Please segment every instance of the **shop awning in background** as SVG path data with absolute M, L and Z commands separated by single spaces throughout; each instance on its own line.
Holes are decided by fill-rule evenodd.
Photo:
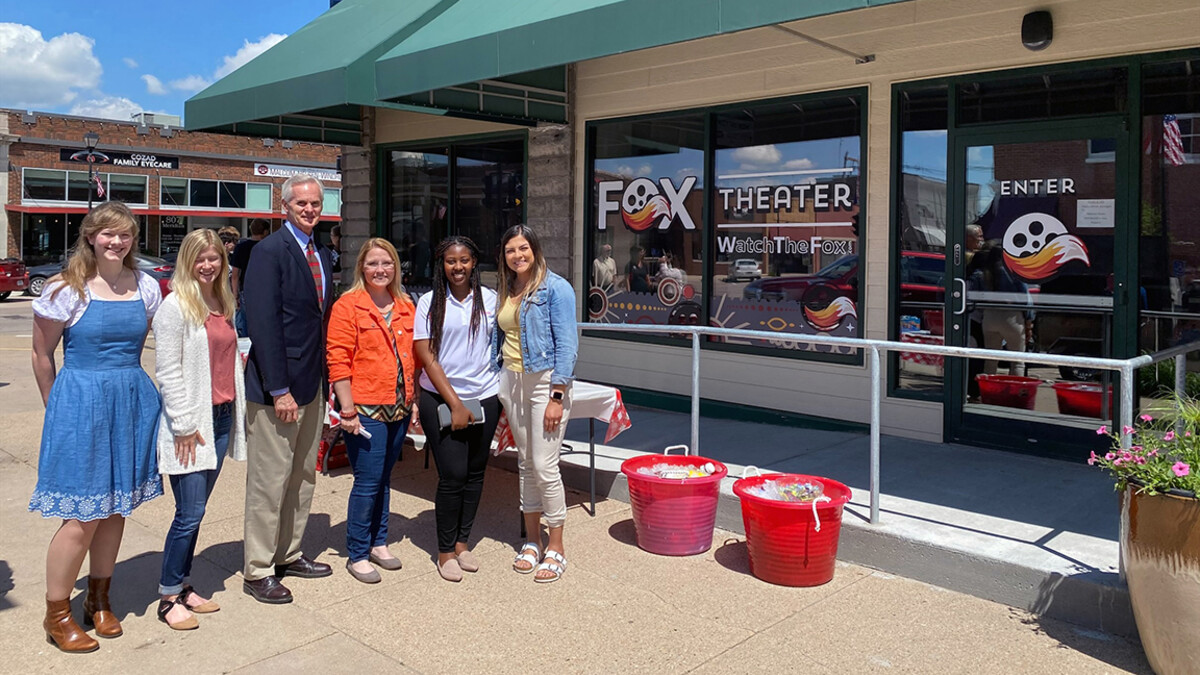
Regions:
M 579 61 L 905 0 L 550 0 L 507 2 L 486 0 L 343 0 L 261 55 L 190 99 L 185 106 L 185 128 L 257 136 L 352 144 L 361 143 L 360 106 L 371 106 L 526 123 L 566 120 L 568 105 L 566 65 Z

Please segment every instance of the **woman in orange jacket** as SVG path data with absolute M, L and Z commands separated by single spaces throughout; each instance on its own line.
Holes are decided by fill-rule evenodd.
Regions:
M 349 573 L 363 583 L 378 583 L 381 579 L 375 565 L 389 571 L 401 569 L 401 563 L 387 548 L 390 484 L 389 477 L 404 442 L 414 403 L 415 360 L 412 348 L 415 307 L 400 281 L 400 262 L 394 246 L 384 238 L 371 238 L 362 246 L 355 262 L 353 286 L 333 305 L 328 326 L 327 361 L 354 480 L 349 499 L 346 529 Z

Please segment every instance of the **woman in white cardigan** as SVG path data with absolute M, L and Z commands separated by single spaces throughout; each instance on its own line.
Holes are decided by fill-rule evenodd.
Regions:
M 156 344 L 156 375 L 163 397 L 163 412 L 159 424 L 157 447 L 159 471 L 167 475 L 176 501 L 176 514 L 166 538 L 159 591 L 162 597 L 156 614 L 174 630 L 189 630 L 199 626 L 194 614 L 218 611 L 218 604 L 196 593 L 188 579 L 204 511 L 227 453 L 235 460 L 245 461 L 243 366 L 237 349 L 237 337 L 232 321 L 236 306 L 227 280 L 229 267 L 226 250 L 214 231 L 202 228 L 189 233 L 183 240 L 171 284 L 172 292 L 164 301 L 153 321 Z

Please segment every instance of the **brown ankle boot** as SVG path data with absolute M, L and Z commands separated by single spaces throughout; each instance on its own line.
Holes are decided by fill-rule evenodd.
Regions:
M 72 616 L 69 599 L 54 601 L 46 599 L 47 609 L 43 625 L 46 632 L 47 642 L 54 644 L 62 651 L 73 653 L 84 653 L 99 650 L 98 642 L 86 634 L 81 627 L 77 624 Z
M 120 623 L 111 610 L 108 594 L 111 577 L 101 579 L 89 577 L 87 594 L 83 605 L 84 613 L 84 624 L 89 625 L 94 625 L 96 635 L 105 638 L 114 638 L 122 635 L 123 631 Z

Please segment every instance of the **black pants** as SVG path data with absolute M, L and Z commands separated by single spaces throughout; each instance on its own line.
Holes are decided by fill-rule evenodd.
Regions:
M 456 431 L 439 426 L 437 408 L 445 402 L 441 396 L 422 388 L 419 406 L 420 419 L 439 474 L 439 478 L 435 501 L 435 515 L 439 553 L 454 552 L 456 543 L 467 543 L 479 505 L 493 437 L 498 423 L 500 404 L 497 395 L 482 400 L 485 422 Z

